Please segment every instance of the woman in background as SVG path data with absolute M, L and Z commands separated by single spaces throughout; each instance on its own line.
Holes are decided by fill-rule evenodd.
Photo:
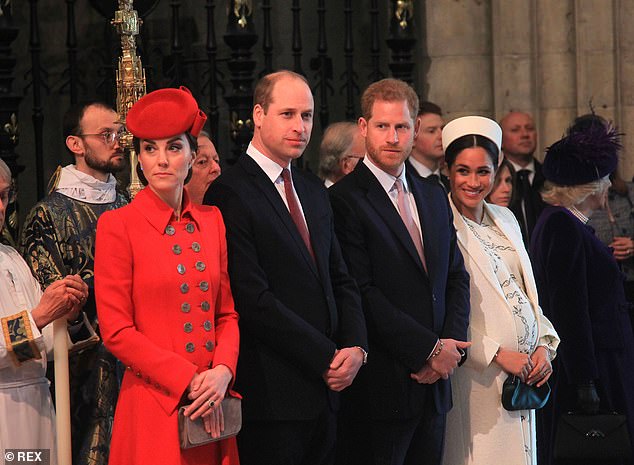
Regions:
M 95 285 L 99 320 L 105 345 L 127 368 L 122 384 L 115 415 L 109 461 L 110 465 L 145 464 L 211 464 L 233 465 L 238 463 L 235 437 L 185 450 L 180 449 L 177 413 L 181 405 L 190 404 L 184 412 L 193 420 L 202 416 L 208 433 L 216 438 L 223 428 L 222 402 L 235 375 L 239 343 L 238 325 L 227 272 L 227 254 L 224 223 L 217 208 L 193 204 L 183 188 L 195 159 L 196 137 L 207 118 L 186 88 L 176 89 L 162 89 L 143 96 L 129 111 L 126 121 L 138 154 L 140 178 L 148 184 L 128 206 L 106 213 L 100 217 L 97 230 L 95 266 Z
M 511 210 L 484 202 L 491 190 L 500 153 L 502 130 L 495 121 L 477 116 L 454 119 L 443 128 L 442 136 L 451 184 L 451 202 L 458 241 L 470 279 L 471 307 L 469 337 L 472 343 L 466 362 L 452 375 L 453 409 L 448 413 L 443 465 L 490 465 L 496 463 L 519 465 L 533 465 L 537 464 L 535 414 L 533 410 L 508 411 L 503 408 L 501 398 L 503 383 L 511 375 L 519 377 L 524 382 L 540 386 L 547 382 L 552 372 L 551 363 L 560 340 L 550 322 L 543 315 L 538 303 L 538 296 L 529 258 L 525 249 L 519 226 Z
M 489 203 L 509 208 L 508 207 L 511 201 L 513 192 L 513 179 L 515 172 L 512 164 L 503 158 L 495 173 L 495 177 L 493 187 L 486 200 Z
M 197 139 L 197 144 L 198 148 L 192 169 L 192 173 L 191 178 L 185 186 L 192 202 L 199 205 L 203 203 L 204 196 L 211 183 L 221 174 L 220 159 L 215 147 L 209 135 L 206 131 L 201 131 Z

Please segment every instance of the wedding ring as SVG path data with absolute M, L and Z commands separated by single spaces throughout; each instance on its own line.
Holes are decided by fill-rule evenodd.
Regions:
M 215 404 L 216 403 L 212 400 L 211 399 L 208 403 L 208 405 L 210 408 L 214 408 L 213 407 Z

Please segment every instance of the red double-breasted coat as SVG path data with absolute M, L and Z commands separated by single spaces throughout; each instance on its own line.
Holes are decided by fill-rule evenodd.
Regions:
M 235 374 L 239 344 L 238 316 L 234 308 L 227 271 L 227 255 L 224 222 L 217 208 L 191 204 L 185 192 L 180 222 L 175 219 L 172 209 L 147 187 L 128 206 L 102 214 L 97 227 L 95 266 L 95 288 L 100 329 L 106 347 L 127 366 L 116 409 L 109 461 L 110 465 L 211 464 L 233 465 L 239 462 L 234 438 L 182 451 L 179 446 L 177 408 L 194 374 L 221 364 L 226 365 Z

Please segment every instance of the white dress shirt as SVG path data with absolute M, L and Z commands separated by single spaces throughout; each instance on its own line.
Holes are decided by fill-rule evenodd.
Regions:
M 361 161 L 367 166 L 377 179 L 387 194 L 398 213 L 397 196 L 397 191 L 395 187 L 396 177 L 383 171 L 372 162 L 369 156 L 367 156 Z M 398 177 L 402 182 L 405 195 L 406 195 L 410 205 L 410 209 L 415 223 L 421 236 L 421 240 L 424 247 L 424 239 L 422 233 L 419 216 L 415 200 L 407 182 L 406 175 L 406 168 L 403 164 L 403 168 Z
M 263 154 L 250 143 L 246 151 L 247 155 L 251 157 L 265 173 L 274 185 L 288 210 L 289 208 L 284 187 L 284 182 L 281 175 L 283 168 L 288 168 L 292 179 L 292 168 L 290 163 L 285 167 L 283 167 Z M 308 228 L 303 210 L 303 207 L 295 189 L 293 182 L 292 191 L 299 206 L 304 222 L 308 230 Z

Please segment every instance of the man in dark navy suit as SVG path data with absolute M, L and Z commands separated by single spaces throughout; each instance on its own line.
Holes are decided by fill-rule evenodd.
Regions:
M 365 465 L 437 464 L 441 462 L 446 412 L 451 408 L 450 377 L 470 343 L 466 343 L 469 312 L 469 280 L 456 240 L 451 211 L 445 192 L 440 184 L 422 180 L 407 172 L 404 163 L 412 148 L 418 99 L 412 88 L 401 80 L 385 79 L 369 86 L 362 96 L 362 116 L 359 120 L 360 129 L 366 140 L 366 156 L 353 172 L 329 189 L 335 217 L 335 227 L 348 266 L 360 288 L 370 344 L 370 361 L 343 396 L 340 429 L 337 449 L 338 464 Z
M 237 439 L 242 465 L 283 464 L 291 465 L 329 464 L 334 461 L 338 392 L 348 387 L 367 358 L 367 334 L 357 286 L 349 275 L 335 234 L 332 214 L 326 190 L 319 179 L 291 166 L 291 161 L 301 156 L 310 138 L 313 120 L 313 96 L 304 77 L 289 71 L 281 71 L 263 77 L 255 88 L 253 114 L 254 136 L 247 150 L 232 168 L 223 173 L 211 186 L 204 201 L 221 209 L 227 229 L 229 271 L 236 308 L 240 315 L 241 345 L 235 388 L 243 395 L 243 428 Z
M 542 170 L 542 165 L 534 156 L 537 144 L 537 134 L 535 124 L 530 114 L 518 111 L 511 111 L 499 121 L 503 132 L 502 149 L 505 157 L 511 164 L 515 171 L 513 179 L 513 193 L 509 209 L 516 215 L 528 251 L 532 232 L 542 211 L 546 205 L 542 199 L 540 193 L 545 180 Z

